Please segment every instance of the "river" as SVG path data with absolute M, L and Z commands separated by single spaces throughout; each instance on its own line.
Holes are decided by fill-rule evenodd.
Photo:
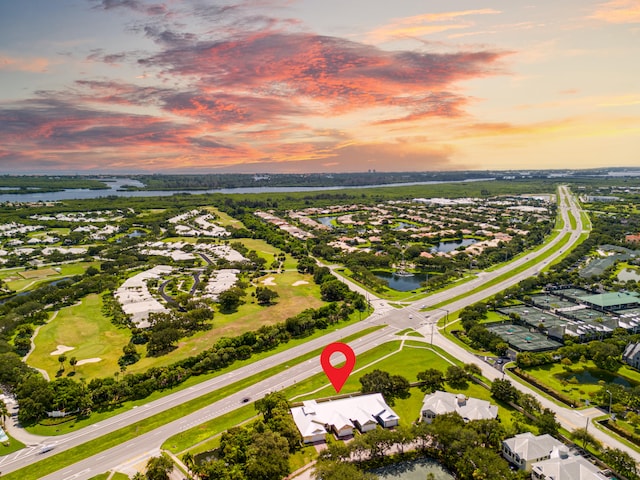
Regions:
M 132 179 L 119 177 L 111 179 L 100 178 L 96 179 L 107 183 L 110 188 L 101 190 L 79 189 L 67 189 L 56 192 L 49 192 L 18 194 L 0 194 L 0 202 L 37 202 L 56 201 L 76 199 L 90 199 L 110 196 L 127 197 L 169 196 L 182 193 L 193 194 L 207 194 L 211 193 L 232 194 L 277 193 L 335 190 L 373 188 L 380 187 L 397 187 L 452 183 L 463 183 L 495 180 L 495 178 L 471 179 L 456 181 L 440 181 L 414 182 L 379 185 L 351 186 L 305 187 L 251 187 L 203 190 L 180 190 L 158 191 L 137 191 L 119 190 L 122 186 L 127 185 L 143 187 L 143 184 Z

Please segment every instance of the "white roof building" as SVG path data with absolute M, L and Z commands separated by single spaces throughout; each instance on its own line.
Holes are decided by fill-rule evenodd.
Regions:
M 303 402 L 303 406 L 291 408 L 291 412 L 295 423 L 302 436 L 305 444 L 324 441 L 327 433 L 333 432 L 339 437 L 352 436 L 354 427 L 363 432 L 375 429 L 378 424 L 386 428 L 397 426 L 399 422 L 399 418 L 387 404 L 380 393 L 373 394 L 328 401 L 319 403 L 314 400 Z
M 563 443 L 548 434 L 536 436 L 530 432 L 526 432 L 507 439 L 502 442 L 502 453 L 504 458 L 522 470 L 530 471 L 532 467 L 533 463 L 542 461 L 550 458 L 551 453 L 555 448 L 564 446 Z
M 551 458 L 533 464 L 532 473 L 532 479 L 539 480 L 606 480 L 609 478 L 593 464 L 580 455 L 570 455 L 564 446 L 564 448 L 556 449 L 551 453 Z
M 436 416 L 448 413 L 456 412 L 466 421 L 486 419 L 493 419 L 497 417 L 498 407 L 487 401 L 471 397 L 467 398 L 464 394 L 457 394 L 441 391 L 436 391 L 432 393 L 425 395 L 421 412 L 421 420 L 431 423 Z

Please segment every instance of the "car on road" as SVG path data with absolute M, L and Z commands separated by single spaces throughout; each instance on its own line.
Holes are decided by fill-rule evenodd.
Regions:
M 44 445 L 40 448 L 39 453 L 42 454 L 46 453 L 54 449 L 56 447 L 53 445 Z
M 250 397 L 244 397 L 243 399 L 242 397 L 241 403 L 248 403 L 250 401 Z

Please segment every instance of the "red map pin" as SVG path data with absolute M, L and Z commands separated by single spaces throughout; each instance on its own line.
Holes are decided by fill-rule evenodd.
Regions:
M 338 342 L 330 344 L 322 351 L 320 359 L 321 364 L 324 371 L 337 393 L 339 393 L 355 366 L 356 358 L 355 354 L 351 347 L 346 344 Z M 345 356 L 346 360 L 345 364 L 339 368 L 333 366 L 330 361 L 332 354 L 338 352 L 340 352 Z

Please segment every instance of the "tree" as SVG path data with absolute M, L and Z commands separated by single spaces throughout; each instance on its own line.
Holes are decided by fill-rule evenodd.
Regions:
M 469 377 L 474 376 L 480 376 L 482 375 L 482 371 L 478 365 L 474 363 L 463 364 L 463 368 L 465 372 Z
M 9 412 L 7 407 L 4 401 L 0 399 L 0 416 L 2 420 L 2 425 L 4 428 L 5 424 L 6 418 L 7 417 L 9 416 Z
M 72 366 L 73 370 L 74 374 L 76 370 L 75 369 L 76 366 L 78 361 L 76 357 L 72 357 L 69 359 L 69 363 L 71 367 Z
M 336 279 L 332 279 L 321 284 L 321 296 L 324 301 L 330 302 L 334 302 L 344 300 L 349 291 L 348 286 L 340 281 Z
M 274 302 L 272 301 L 279 296 L 277 292 L 267 287 L 258 286 L 255 293 L 257 302 L 260 305 L 270 305 Z
M 535 423 L 538 428 L 540 435 L 547 434 L 554 436 L 557 436 L 560 426 L 560 425 L 555 418 L 555 414 L 551 409 L 545 408 L 541 414 L 536 419 Z
M 245 469 L 246 476 L 253 480 L 280 480 L 289 474 L 289 450 L 287 441 L 279 434 L 266 430 L 263 432 L 254 434 L 252 442 L 247 451 L 247 459 Z
M 29 375 L 21 381 L 16 390 L 16 398 L 20 407 L 18 415 L 19 421 L 25 425 L 31 424 L 45 417 L 47 411 L 52 409 L 53 395 L 49 387 L 49 383 L 37 373 Z
M 159 457 L 153 457 L 149 459 L 146 465 L 146 475 L 147 480 L 169 480 L 169 475 L 173 469 L 173 463 L 169 457 L 164 453 Z
M 180 331 L 177 328 L 171 327 L 153 331 L 149 339 L 147 346 L 147 353 L 151 356 L 163 354 L 173 349 L 174 345 L 181 337 Z
M 638 479 L 638 469 L 635 460 L 627 453 L 621 450 L 607 448 L 603 453 L 603 459 L 613 470 L 629 479 Z
M 273 416 L 279 412 L 289 413 L 290 405 L 285 395 L 281 392 L 270 392 L 261 399 L 257 400 L 254 405 L 255 410 L 263 414 L 265 422 L 268 422 Z
M 361 471 L 357 467 L 350 463 L 345 463 L 325 460 L 317 463 L 313 474 L 315 479 L 320 480 L 375 480 L 377 477 L 373 474 Z
M 218 299 L 220 310 L 227 313 L 235 311 L 242 303 L 242 298 L 244 295 L 244 291 L 237 287 L 233 287 L 219 294 Z
M 444 383 L 445 378 L 443 373 L 439 370 L 435 369 L 428 369 L 424 371 L 417 374 L 417 379 L 423 383 L 419 388 L 424 392 L 429 392 L 431 393 L 437 390 L 442 390 Z
M 60 366 L 59 371 L 62 372 L 64 371 L 64 363 L 67 359 L 67 356 L 64 354 L 62 354 L 58 356 L 58 360 L 60 364 Z
M 391 375 L 387 372 L 376 369 L 371 372 L 360 377 L 361 389 L 362 393 L 368 393 L 377 392 L 381 393 L 387 402 L 393 406 L 395 398 L 408 398 L 410 385 L 407 379 L 399 375 Z
M 491 395 L 498 400 L 509 403 L 514 402 L 518 399 L 518 390 L 513 386 L 509 380 L 495 379 L 491 386 Z
M 592 435 L 588 433 L 587 429 L 583 428 L 580 428 L 575 430 L 571 433 L 571 437 L 576 443 L 586 449 L 587 445 L 591 445 L 597 449 L 601 449 L 602 447 L 601 443 Z
M 464 369 L 455 365 L 452 365 L 447 368 L 446 381 L 454 388 L 466 388 L 468 385 L 468 377 Z

